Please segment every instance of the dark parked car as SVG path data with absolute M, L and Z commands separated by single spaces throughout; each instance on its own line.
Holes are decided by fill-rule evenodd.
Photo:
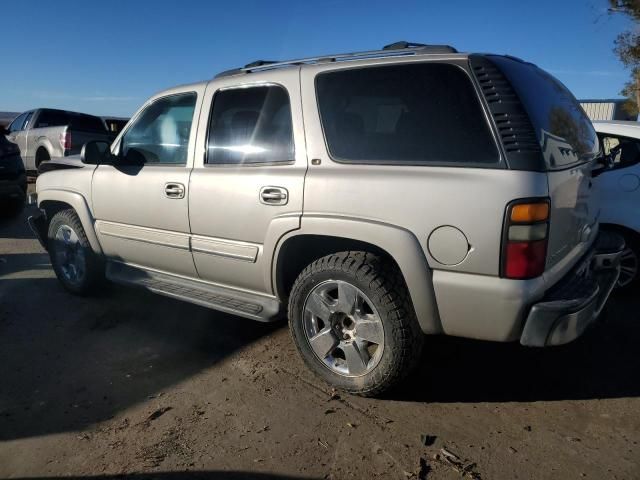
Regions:
M 18 147 L 14 144 L 10 142 L 2 135 L 0 135 L 0 216 L 4 217 L 16 215 L 21 211 L 26 199 L 27 184 L 25 171 Z

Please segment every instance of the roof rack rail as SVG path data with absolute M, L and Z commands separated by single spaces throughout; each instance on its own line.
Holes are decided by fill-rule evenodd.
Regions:
M 456 49 L 447 45 L 429 45 L 402 41 L 387 45 L 380 50 L 376 50 L 346 53 L 333 55 L 326 55 L 281 61 L 277 61 L 257 60 L 248 64 L 243 67 L 224 71 L 217 74 L 214 78 L 219 78 L 244 73 L 248 73 L 273 69 L 296 65 L 325 63 L 332 62 L 401 56 L 407 56 L 421 54 L 444 54 L 457 53 Z
M 266 60 L 258 60 L 247 64 L 242 68 L 246 69 L 250 69 L 254 68 L 273 64 L 278 63 L 278 61 Z
M 398 50 L 410 48 L 422 49 L 427 50 L 431 53 L 457 53 L 457 51 L 454 47 L 447 45 L 430 45 L 426 44 L 403 41 L 399 41 L 384 46 L 382 50 Z

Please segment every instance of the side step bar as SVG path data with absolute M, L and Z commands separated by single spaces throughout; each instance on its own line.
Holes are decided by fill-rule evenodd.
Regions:
M 159 272 L 151 271 L 118 262 L 108 261 L 106 267 L 106 275 L 108 279 L 116 283 L 141 287 L 149 291 L 202 306 L 263 322 L 275 321 L 284 317 L 280 302 L 274 297 L 253 294 Z

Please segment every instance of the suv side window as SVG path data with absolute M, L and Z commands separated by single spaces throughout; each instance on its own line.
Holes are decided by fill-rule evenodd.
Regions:
M 280 85 L 230 89 L 217 92 L 213 100 L 209 124 L 206 164 L 252 164 L 294 161 L 294 148 L 290 101 L 287 91 Z
M 29 113 L 25 112 L 17 117 L 13 121 L 9 127 L 9 132 L 14 132 L 21 131 L 25 122 L 25 120 L 28 114 Z
M 190 136 L 197 96 L 194 92 L 173 95 L 156 100 L 143 111 L 124 134 L 121 144 L 121 154 L 125 159 L 125 163 L 138 164 L 164 164 L 183 165 L 187 163 L 188 145 Z
M 474 87 L 467 73 L 458 66 L 441 63 L 412 63 L 401 65 L 379 66 L 333 71 L 319 74 L 316 78 L 316 90 L 323 128 L 330 156 L 337 161 L 354 163 L 451 165 L 456 166 L 495 166 L 500 160 L 498 149 Z
M 629 138 L 605 134 L 601 136 L 601 141 L 604 153 L 606 155 L 613 153 L 614 168 L 622 168 L 634 165 L 640 162 L 640 140 Z

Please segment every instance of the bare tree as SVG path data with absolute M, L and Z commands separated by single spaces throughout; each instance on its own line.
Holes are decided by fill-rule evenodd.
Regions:
M 640 0 L 609 0 L 609 7 L 608 12 L 611 14 L 621 14 L 631 19 L 635 25 L 632 30 L 623 32 L 616 37 L 614 51 L 623 64 L 631 70 L 631 79 L 625 85 L 621 93 L 629 99 L 624 108 L 630 112 L 628 113 L 638 114 L 640 103 L 640 32 L 638 28 L 640 21 Z

